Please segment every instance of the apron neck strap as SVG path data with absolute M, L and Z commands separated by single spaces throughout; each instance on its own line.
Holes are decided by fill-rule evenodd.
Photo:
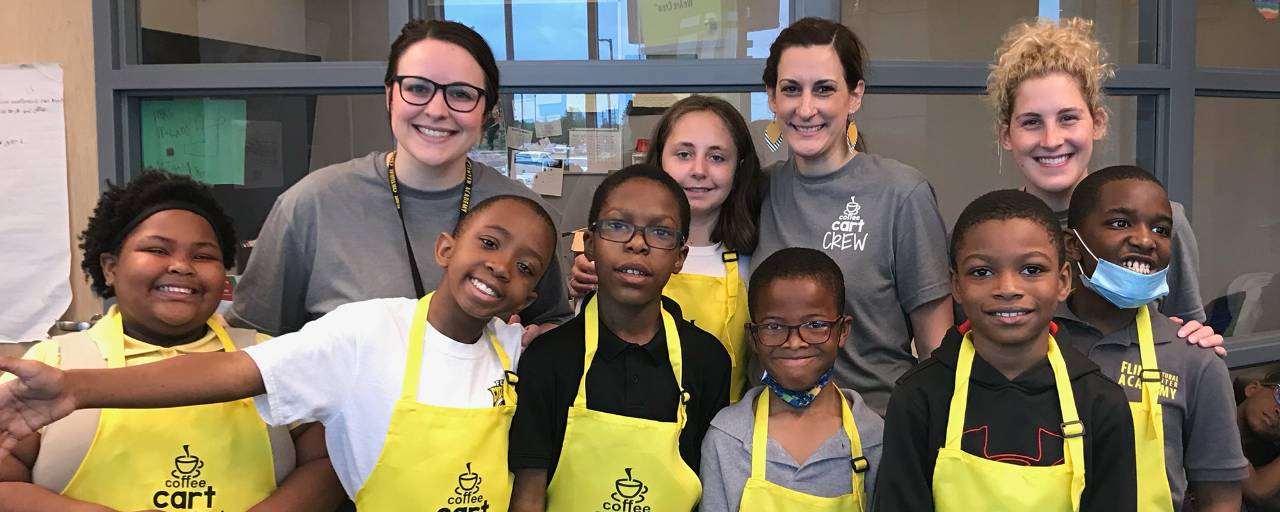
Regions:
M 1080 510 L 1080 498 L 1085 485 L 1084 473 L 1085 465 L 1083 442 L 1086 434 L 1084 426 L 1079 417 L 1068 371 L 1060 350 L 1053 335 L 1049 336 L 1048 356 L 1055 380 L 1063 422 L 1061 427 L 1065 448 L 1065 463 L 1069 465 L 1072 473 L 1071 488 L 1072 510 Z
M 1140 354 L 1142 394 L 1142 401 L 1146 406 L 1149 417 L 1148 428 L 1152 431 L 1147 433 L 1151 437 L 1157 435 L 1155 428 L 1162 425 L 1162 410 L 1157 401 L 1163 386 L 1154 345 L 1154 339 L 1151 321 L 1151 317 L 1147 304 L 1138 308 L 1136 319 L 1136 324 Z
M 427 294 L 418 300 L 410 329 L 404 377 L 401 393 L 401 400 L 416 401 L 420 380 L 429 306 L 434 292 Z M 507 405 L 514 405 L 516 401 L 514 386 L 516 378 L 511 366 L 510 359 L 496 337 L 488 328 L 484 330 L 501 364 L 505 375 L 503 386 L 504 399 Z
M 739 294 L 741 286 L 741 277 L 738 266 L 739 257 L 737 251 L 725 251 L 722 255 L 722 260 L 725 265 L 726 277 L 725 275 L 726 297 L 724 315 L 724 328 L 722 332 L 727 333 L 731 332 L 731 323 L 738 308 Z
M 1063 422 L 1061 426 L 1064 443 L 1064 463 L 1070 467 L 1072 473 L 1071 490 L 1073 510 L 1079 510 L 1081 494 L 1084 488 L 1084 460 L 1083 439 L 1085 434 L 1084 425 L 1079 418 L 1067 368 L 1054 336 L 1050 334 L 1047 355 L 1052 370 Z M 965 334 L 958 357 L 954 390 L 949 409 L 944 448 L 960 450 L 968 396 L 969 384 L 975 351 L 972 341 L 972 331 Z
M 92 329 L 95 334 L 104 336 L 108 368 L 121 368 L 125 367 L 124 344 L 125 336 L 123 328 L 123 318 L 117 306 L 113 306 L 108 312 L 106 317 L 94 325 L 100 329 Z M 206 326 L 217 336 L 225 352 L 235 352 L 236 348 L 225 328 L 218 320 L 216 316 L 211 316 L 206 322 Z
M 669 359 L 680 395 L 677 400 L 677 423 L 682 431 L 687 419 L 686 404 L 690 396 L 683 388 L 682 349 L 679 336 L 674 319 L 659 303 L 659 307 Z M 593 297 L 584 307 L 585 339 L 583 372 L 573 404 L 577 408 L 586 409 L 586 386 L 587 374 L 598 348 L 600 325 L 597 300 Z

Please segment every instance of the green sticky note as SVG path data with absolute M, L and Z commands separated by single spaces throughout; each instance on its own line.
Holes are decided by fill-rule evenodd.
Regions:
M 145 100 L 141 102 L 141 142 L 144 167 L 162 169 L 173 173 L 189 175 L 206 184 L 244 184 L 246 123 L 246 100 L 204 99 Z
M 641 0 L 635 3 L 638 5 L 639 27 L 643 42 L 648 47 L 660 47 L 677 45 L 683 43 L 690 44 L 719 39 L 718 30 L 713 28 L 724 24 L 725 11 L 722 0 Z

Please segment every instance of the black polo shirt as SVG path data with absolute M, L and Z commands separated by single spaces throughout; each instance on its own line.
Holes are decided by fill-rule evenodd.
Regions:
M 582 313 L 564 324 L 536 338 L 521 357 L 518 369 L 518 403 L 510 433 L 509 463 L 512 469 L 547 469 L 550 480 L 558 461 L 565 434 L 568 410 L 573 404 L 582 374 L 585 354 L 585 321 Z M 660 328 L 652 340 L 643 346 L 628 343 L 614 335 L 601 321 L 598 348 L 587 374 L 587 409 L 613 414 L 667 422 L 675 422 L 679 392 L 669 358 L 664 330 Z M 675 318 L 681 345 L 683 370 L 683 388 L 690 396 L 687 406 L 688 419 L 679 439 L 679 451 L 685 462 L 697 473 L 699 467 L 701 442 L 715 414 L 729 403 L 730 360 L 727 352 L 715 337 L 683 320 L 675 303 L 663 297 L 664 306 Z

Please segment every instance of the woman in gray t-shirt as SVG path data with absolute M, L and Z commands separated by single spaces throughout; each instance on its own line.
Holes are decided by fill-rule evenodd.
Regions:
M 441 232 L 451 232 L 469 206 L 496 195 L 513 194 L 536 200 L 547 210 L 552 210 L 536 194 L 493 169 L 468 159 L 468 151 L 481 140 L 482 128 L 498 99 L 498 68 L 489 46 L 476 31 L 455 22 L 414 20 L 405 25 L 399 37 L 392 43 L 384 82 L 386 106 L 396 144 L 393 151 L 373 153 L 312 172 L 278 198 L 257 239 L 257 243 L 235 293 L 229 321 L 275 335 L 296 331 L 305 323 L 347 303 L 377 298 L 420 297 L 436 287 L 443 272 L 432 258 L 433 244 Z M 525 324 L 551 325 L 571 317 L 558 263 L 553 259 L 538 285 L 536 301 L 519 314 Z M 540 327 L 526 330 L 526 340 L 539 331 Z
M 806 17 L 781 32 L 771 48 L 763 77 L 774 118 L 766 132 L 766 144 L 772 149 L 786 142 L 792 157 L 772 170 L 759 224 L 760 234 L 753 265 L 786 246 L 820 249 L 838 263 L 846 280 L 844 312 L 853 318 L 850 335 L 835 364 L 835 381 L 862 394 L 870 407 L 883 415 L 894 381 L 917 361 L 910 349 L 912 339 L 921 358 L 927 357 L 952 322 L 945 228 L 932 189 L 920 172 L 899 162 L 862 152 L 852 118 L 862 104 L 865 62 L 862 43 L 847 27 L 828 20 Z

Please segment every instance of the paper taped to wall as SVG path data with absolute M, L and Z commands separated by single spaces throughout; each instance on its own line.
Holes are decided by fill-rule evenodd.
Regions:
M 0 222 L 0 291 L 0 342 L 41 340 L 71 304 L 71 291 L 67 273 L 71 270 L 65 126 L 62 69 L 56 64 L 0 65 L 0 199 L 6 204 Z
M 178 99 L 174 100 L 142 100 L 140 105 L 141 117 L 141 139 L 143 166 L 191 176 L 207 184 L 245 184 L 246 101 L 231 99 Z

